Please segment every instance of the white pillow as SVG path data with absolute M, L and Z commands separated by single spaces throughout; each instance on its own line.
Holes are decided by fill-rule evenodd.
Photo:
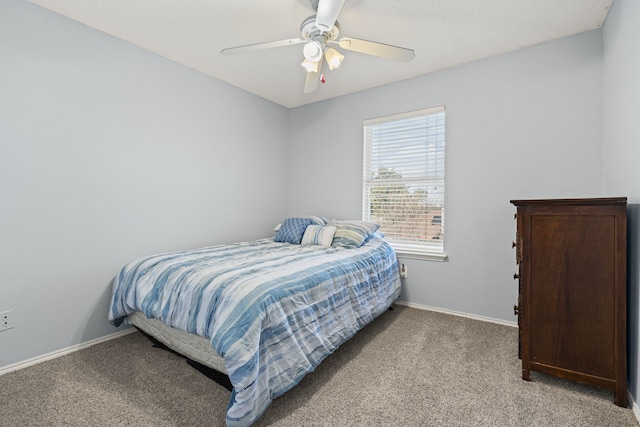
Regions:
M 311 224 L 306 229 L 302 238 L 301 245 L 310 245 L 331 246 L 336 230 L 336 226 L 323 226 L 319 225 Z

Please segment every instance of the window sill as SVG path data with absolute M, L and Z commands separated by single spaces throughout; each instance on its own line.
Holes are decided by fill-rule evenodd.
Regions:
M 398 258 L 404 258 L 422 260 L 432 261 L 439 262 L 443 262 L 447 261 L 448 257 L 446 254 L 422 253 L 407 251 L 406 250 L 396 249 L 396 253 Z

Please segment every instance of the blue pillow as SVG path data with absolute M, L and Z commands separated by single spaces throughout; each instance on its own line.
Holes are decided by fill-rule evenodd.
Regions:
M 300 244 L 305 231 L 308 226 L 314 222 L 308 218 L 286 218 L 283 222 L 274 239 L 275 242 L 285 242 L 293 244 Z
M 326 225 L 329 221 L 326 217 L 310 215 L 306 215 L 301 218 L 308 218 L 312 220 L 312 224 L 322 225 Z M 281 226 L 282 226 L 282 222 L 278 224 L 274 227 L 273 231 L 278 232 Z

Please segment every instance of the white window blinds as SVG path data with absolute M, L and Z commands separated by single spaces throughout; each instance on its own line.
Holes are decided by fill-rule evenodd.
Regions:
M 363 219 L 378 223 L 390 243 L 400 252 L 422 254 L 444 254 L 443 242 L 445 231 L 444 192 L 445 142 L 445 111 L 443 106 L 429 109 L 364 121 L 364 154 Z

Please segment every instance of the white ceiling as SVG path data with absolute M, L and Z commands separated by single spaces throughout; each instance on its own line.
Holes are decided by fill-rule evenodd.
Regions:
M 300 22 L 314 13 L 309 0 L 58 0 L 28 0 L 34 3 L 167 58 L 287 107 L 295 107 L 386 84 L 601 27 L 614 0 L 347 0 L 338 19 L 341 26 L 340 36 L 355 37 L 415 49 L 415 59 L 408 63 L 401 63 L 344 50 L 345 59 L 340 68 L 331 71 L 325 70 L 326 82 L 313 94 L 303 94 L 305 72 L 301 65 L 303 44 L 230 56 L 220 54 L 222 48 L 299 37 Z

